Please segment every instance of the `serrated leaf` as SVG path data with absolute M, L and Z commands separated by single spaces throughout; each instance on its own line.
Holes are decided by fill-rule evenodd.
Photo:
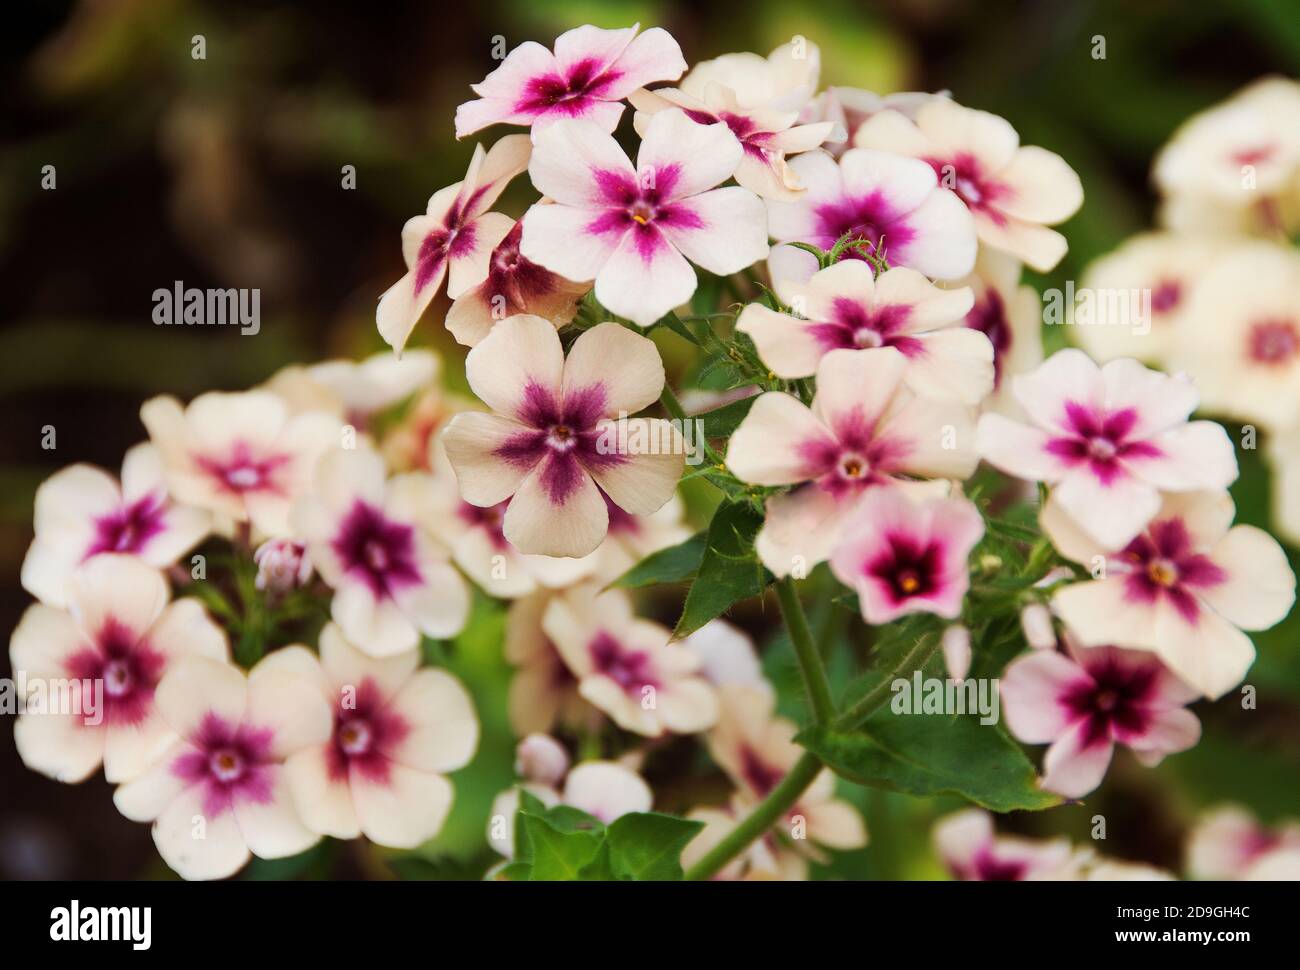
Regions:
M 773 578 L 758 560 L 754 550 L 754 540 L 763 522 L 763 516 L 748 503 L 727 501 L 718 507 L 707 531 L 706 545 L 696 577 L 687 595 L 683 610 L 674 630 L 673 639 L 681 639 L 722 614 L 737 602 L 759 594 Z
M 615 878 L 642 881 L 664 881 L 681 880 L 683 873 L 680 858 L 682 851 L 703 827 L 703 823 L 661 813 L 627 813 L 608 826 L 606 844 L 608 848 L 609 867 Z
M 615 872 L 612 866 L 609 842 L 607 838 L 601 844 L 592 860 L 585 865 L 579 872 L 578 879 L 582 881 L 616 881 L 620 878 Z
M 639 588 L 652 585 L 682 582 L 694 576 L 698 570 L 706 547 L 707 533 L 703 530 L 680 544 L 652 553 L 609 585 L 624 588 Z
M 602 835 L 589 831 L 562 831 L 545 818 L 535 815 L 523 814 L 523 825 L 529 841 L 531 857 L 530 881 L 570 881 L 578 879 L 579 872 L 594 858 L 602 842 Z

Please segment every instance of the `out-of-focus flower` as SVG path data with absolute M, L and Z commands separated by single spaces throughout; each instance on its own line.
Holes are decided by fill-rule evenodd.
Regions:
M 715 188 L 734 173 L 743 156 L 742 146 L 725 124 L 698 124 L 677 108 L 657 112 L 646 125 L 635 167 L 613 137 L 588 121 L 560 121 L 538 134 L 529 172 L 535 186 L 556 204 L 534 204 L 523 217 L 522 254 L 530 260 L 575 282 L 594 280 L 596 299 L 612 312 L 646 327 L 692 297 L 698 281 L 690 261 L 722 277 L 743 269 L 768 255 L 763 202 L 747 189 L 737 186 Z
M 1116 742 L 1130 748 L 1144 765 L 1154 766 L 1167 755 L 1195 746 L 1201 732 L 1199 721 L 1185 706 L 1195 700 L 1199 694 L 1174 677 L 1152 654 L 1106 646 L 1085 648 L 1066 636 L 1067 654 L 1043 649 L 1018 658 L 1007 667 L 1000 684 L 1008 729 L 1021 741 L 1031 744 L 1050 744 L 1044 762 L 1042 787 L 1070 798 L 1080 798 L 1098 787 L 1106 773 Z
M 518 776 L 530 782 L 551 786 L 558 785 L 569 770 L 570 762 L 568 753 L 561 744 L 548 734 L 532 733 L 522 739 L 516 747 L 515 771 Z
M 968 628 L 959 624 L 954 624 L 945 628 L 941 641 L 941 648 L 946 669 L 950 677 L 955 680 L 964 680 L 969 672 L 972 658 L 971 634 Z
M 765 59 L 753 54 L 731 54 L 696 65 L 677 88 L 634 91 L 628 98 L 637 110 L 634 120 L 637 132 L 643 135 L 653 113 L 676 106 L 684 110 L 692 121 L 702 124 L 725 123 L 745 150 L 734 176 L 738 184 L 766 198 L 796 199 L 803 188 L 786 163 L 786 157 L 816 148 L 832 133 L 835 124 L 831 120 L 797 125 L 799 110 L 815 88 L 819 65 L 819 50 L 805 41 L 800 59 L 795 57 L 796 45 L 788 42 Z
M 331 732 L 331 708 L 310 680 L 301 676 L 303 666 L 317 662 L 304 646 L 289 646 L 268 655 L 246 675 L 235 666 L 192 656 L 176 662 L 158 686 L 156 700 L 158 712 L 178 738 L 146 773 L 118 788 L 113 799 L 121 813 L 133 821 L 153 822 L 152 835 L 163 860 L 185 879 L 220 879 L 236 873 L 253 854 L 261 858 L 280 858 L 302 852 L 320 839 L 302 823 L 285 778 L 284 760 L 301 750 L 325 743 Z
M 437 387 L 431 387 L 418 396 L 399 421 L 387 429 L 380 443 L 380 450 L 390 471 L 397 473 L 413 471 L 434 471 L 439 432 L 455 413 L 473 409 L 474 405 L 467 398 L 447 392 Z
M 917 111 L 931 100 L 951 97 L 947 91 L 935 93 L 917 92 L 897 92 L 883 97 L 869 90 L 832 85 L 806 105 L 800 114 L 800 122 L 805 124 L 820 121 L 832 121 L 836 127 L 822 147 L 837 157 L 852 146 L 857 131 L 870 117 L 883 110 L 893 110 L 911 119 L 915 118 Z
M 128 450 L 123 463 L 120 483 L 106 472 L 92 465 L 78 464 L 64 468 L 42 483 L 35 495 L 34 538 L 23 562 L 20 581 L 26 590 L 48 605 L 59 607 L 66 604 L 68 578 L 78 566 L 101 553 L 121 553 L 135 556 L 158 569 L 170 566 L 208 534 L 211 522 L 209 513 L 170 501 L 159 456 L 155 448 L 145 442 Z
M 716 687 L 738 686 L 771 693 L 773 689 L 763 674 L 762 667 L 751 637 L 724 620 L 716 619 L 706 624 L 682 641 L 683 645 L 697 655 L 701 662 L 701 675 Z
M 1171 364 L 1187 371 L 1194 379 L 1205 410 L 1280 431 L 1300 424 L 1300 253 L 1262 242 L 1241 245 L 1207 268 L 1191 298 L 1186 317 L 1170 353 Z
M 335 451 L 321 460 L 315 472 L 312 491 L 295 506 L 293 517 L 296 532 L 305 541 L 315 567 L 335 592 L 330 613 L 348 640 L 369 655 L 379 657 L 400 653 L 416 647 L 421 633 L 437 638 L 451 637 L 463 628 L 469 612 L 469 589 L 421 522 L 431 502 L 432 483 L 427 475 L 412 472 L 386 481 L 382 459 L 369 449 Z
M 547 608 L 556 594 L 542 591 L 513 601 L 507 613 L 504 646 L 505 659 L 517 668 L 508 692 L 508 712 L 512 730 L 520 736 L 535 732 L 548 732 L 557 727 L 575 728 L 589 725 L 601 715 L 578 693 L 578 681 L 543 628 L 542 622 Z
M 624 108 L 620 102 L 636 89 L 653 82 L 677 80 L 688 68 L 677 42 L 662 28 L 651 28 L 639 34 L 639 23 L 629 28 L 607 30 L 588 25 L 569 30 L 557 37 L 553 52 L 530 40 L 512 49 L 500 66 L 471 88 L 480 98 L 463 103 L 456 110 L 455 122 L 457 139 L 497 123 L 532 126 L 534 133 L 559 120 L 585 118 L 606 132 L 614 132 Z
M 26 678 L 30 695 L 38 683 L 46 685 L 39 707 L 32 695 L 15 723 L 15 745 L 22 760 L 30 768 L 62 782 L 82 782 L 103 763 L 106 780 L 116 784 L 141 775 L 175 738 L 155 706 L 155 690 L 166 673 L 187 656 L 201 656 L 224 662 L 229 654 L 225 634 L 208 616 L 196 599 L 169 601 L 167 583 L 158 571 L 129 555 L 98 555 L 72 573 L 66 585 L 66 611 L 42 604 L 28 606 L 9 643 L 14 678 Z
M 981 416 L 978 429 L 980 456 L 1009 475 L 1054 484 L 1053 499 L 1097 541 L 1112 548 L 1120 548 L 1139 534 L 1160 507 L 1160 491 L 1177 492 L 1225 488 L 1237 477 L 1237 463 L 1231 441 L 1222 427 L 1210 421 L 1187 422 L 1199 399 L 1191 381 L 1149 370 L 1132 359 L 1119 359 L 1100 367 L 1080 350 L 1068 349 L 1056 353 L 1032 373 L 1013 378 L 1012 392 L 1032 423 L 1026 425 L 992 412 Z
M 1272 463 L 1273 511 L 1275 527 L 1279 533 L 1293 545 L 1300 547 L 1300 424 L 1288 434 L 1274 436 L 1270 439 L 1268 453 Z
M 621 728 L 652 738 L 668 733 L 689 734 L 708 729 L 718 716 L 716 691 L 698 674 L 701 661 L 687 647 L 669 643 L 669 631 L 658 624 L 634 617 L 627 597 L 618 590 L 596 595 L 594 590 L 579 588 L 548 603 L 542 628 L 578 681 L 581 696 L 611 717 Z
M 1207 237 L 1178 235 L 1169 233 L 1143 233 L 1128 240 L 1117 249 L 1090 264 L 1083 277 L 1073 319 L 1072 336 L 1094 359 L 1104 362 L 1128 356 L 1152 364 L 1165 364 L 1183 340 L 1193 301 L 1193 293 L 1222 256 L 1223 245 Z
M 477 145 L 464 181 L 437 191 L 429 200 L 425 214 L 409 219 L 402 230 L 403 256 L 409 271 L 381 296 L 377 310 L 377 327 L 384 340 L 400 354 L 422 314 L 447 280 L 448 297 L 455 299 L 488 277 L 491 254 L 512 228 L 513 222 L 508 216 L 488 211 L 511 180 L 528 167 L 531 145 L 527 135 L 511 135 L 498 140 L 487 153 Z
M 1015 130 L 1004 118 L 938 98 L 921 105 L 912 121 L 898 112 L 887 110 L 875 114 L 859 128 L 853 140 L 856 147 L 887 151 L 924 160 L 933 168 L 942 186 L 955 192 L 972 213 L 980 242 L 1013 255 L 1041 273 L 1053 269 L 1066 252 L 1068 243 L 1060 233 L 1046 227 L 1070 218 L 1083 203 L 1083 189 L 1078 176 L 1059 155 L 1036 146 L 1022 146 Z
M 977 404 L 993 389 L 993 347 L 987 336 L 961 325 L 974 302 L 971 289 L 942 290 L 916 271 L 905 267 L 892 268 L 874 279 L 871 267 L 861 260 L 844 260 L 814 274 L 805 284 L 786 279 L 776 284 L 777 293 L 796 315 L 777 312 L 758 302 L 746 306 L 738 318 L 737 329 L 752 337 L 760 356 L 776 376 L 788 379 L 812 376 L 824 355 L 832 350 L 894 347 L 907 359 L 905 381 L 912 390 L 924 396 Z
M 198 507 L 239 522 L 248 522 L 266 536 L 290 536 L 289 514 L 293 502 L 307 489 L 318 457 L 341 444 L 341 427 L 336 417 L 318 411 L 291 416 L 281 399 L 269 391 L 205 392 L 183 408 L 174 397 L 155 397 L 144 403 L 140 414 L 160 457 L 168 490 L 175 501 Z
M 974 272 L 953 285 L 970 287 L 974 295 L 973 303 L 963 322 L 965 327 L 983 333 L 993 347 L 994 392 L 984 403 L 985 409 L 1012 415 L 1021 413 L 1009 391 L 1011 377 L 1030 371 L 1043 361 L 1042 332 L 1042 306 L 1037 292 L 1030 285 L 1019 285 L 1022 268 L 1019 260 L 985 247 L 979 251 Z
M 616 579 L 651 554 L 683 542 L 691 536 L 691 531 L 683 522 L 684 508 L 679 496 L 675 493 L 658 511 L 648 515 L 633 515 L 625 512 L 605 495 L 609 520 L 608 533 L 593 555 L 595 559 L 592 568 L 593 577 L 608 582 Z
M 968 557 L 984 532 L 983 520 L 973 503 L 963 498 L 937 498 L 915 503 L 901 488 L 876 488 L 863 497 L 836 543 L 830 562 L 832 571 L 840 581 L 857 592 L 863 617 L 869 625 L 882 625 L 908 613 L 929 612 L 950 620 L 958 617 L 969 585 Z
M 1177 231 L 1290 233 L 1300 224 L 1300 127 L 1295 123 L 1300 114 L 1300 84 L 1290 79 L 1271 77 L 1256 82 L 1223 103 L 1192 117 L 1176 131 L 1155 160 L 1152 176 L 1166 200 L 1161 212 L 1162 223 Z
M 949 815 L 939 821 L 934 828 L 933 837 L 937 852 L 955 879 L 966 881 L 1033 881 L 1072 880 L 1078 876 L 1075 853 L 1067 840 L 1038 841 L 995 834 L 991 816 L 979 808 L 968 808 Z
M 272 539 L 262 544 L 254 553 L 254 560 L 258 567 L 255 586 L 258 590 L 268 590 L 281 593 L 306 585 L 314 570 L 305 543 L 289 539 Z
M 1145 864 L 1118 860 L 1101 858 L 1091 862 L 1084 867 L 1082 878 L 1088 881 L 1173 881 L 1177 878 L 1169 871 Z
M 1242 630 L 1264 630 L 1283 620 L 1294 604 L 1296 581 L 1281 545 L 1264 531 L 1244 524 L 1230 528 L 1235 509 L 1227 493 L 1198 492 L 1168 495 L 1146 529 L 1123 548 L 1103 547 L 1091 539 L 1052 497 L 1044 507 L 1040 524 L 1060 554 L 1091 569 L 1096 579 L 1063 587 L 1053 597 L 1053 606 L 1065 624 L 1085 646 L 1115 644 L 1154 652 L 1174 674 L 1206 696 L 1215 699 L 1240 682 L 1255 657 L 1254 645 Z
M 793 491 L 767 499 L 766 518 L 755 545 L 763 563 L 779 577 L 799 568 L 810 569 L 827 558 L 842 528 L 864 492 L 875 486 L 898 481 L 903 476 L 965 479 L 975 469 L 974 423 L 969 409 L 954 402 L 918 397 L 902 385 L 908 364 L 902 354 L 891 347 L 868 351 L 835 350 L 823 357 L 817 369 L 817 393 L 810 409 L 788 393 L 770 392 L 759 397 L 728 443 L 727 465 L 741 480 L 765 486 L 798 485 Z
M 592 552 L 607 533 L 609 517 L 602 493 L 626 512 L 650 515 L 671 497 L 686 461 L 681 434 L 664 419 L 626 418 L 657 400 L 664 385 L 664 370 L 654 343 L 613 322 L 590 328 L 575 341 L 566 360 L 555 328 L 539 317 L 517 315 L 499 324 L 466 357 L 466 375 L 473 390 L 495 413 L 471 412 L 456 414 L 441 437 L 466 502 L 485 509 L 509 501 L 501 521 L 503 535 L 522 554 L 580 557 Z
M 320 635 L 320 662 L 308 654 L 290 653 L 286 667 L 316 688 L 333 711 L 332 735 L 320 743 L 292 754 L 285 763 L 285 777 L 303 823 L 313 832 L 347 840 L 363 834 L 378 845 L 411 849 L 439 833 L 452 804 L 453 788 L 444 775 L 468 764 L 478 743 L 479 727 L 471 700 L 458 680 L 443 670 L 419 667 L 419 653 L 414 650 L 382 658 L 369 657 L 347 641 L 337 626 L 328 623 Z
M 571 282 L 521 255 L 522 222 L 517 222 L 495 248 L 488 263 L 488 272 L 485 279 L 456 298 L 446 316 L 445 327 L 461 345 L 473 347 L 487 335 L 495 323 L 510 316 L 528 314 L 545 318 L 558 328 L 571 321 L 577 312 L 579 298 L 590 288 L 587 284 Z
M 1211 810 L 1200 819 L 1191 833 L 1186 849 L 1186 867 L 1191 878 L 1206 880 L 1300 880 L 1300 821 L 1289 819 L 1267 829 L 1244 807 L 1225 805 Z
M 371 356 L 360 362 L 342 359 L 326 361 L 307 367 L 306 372 L 310 378 L 329 390 L 342 404 L 344 420 L 359 428 L 365 428 L 373 416 L 399 403 L 437 380 L 440 369 L 440 359 L 431 350 L 415 349 L 398 356 L 386 351 Z
M 717 723 L 706 736 L 710 754 L 737 787 L 745 804 L 754 804 L 766 797 L 794 766 L 804 751 L 793 740 L 798 728 L 792 721 L 774 715 L 774 693 L 736 685 L 719 688 L 720 709 Z M 867 844 L 867 832 L 861 816 L 850 803 L 834 798 L 834 773 L 825 768 L 785 815 L 783 826 L 796 847 L 816 857 L 805 841 L 836 850 L 859 849 Z
M 770 830 L 719 870 L 711 879 L 718 881 L 801 881 L 807 879 L 808 863 L 806 858 L 788 846 Z M 721 807 L 697 808 L 688 813 L 687 818 L 704 824 L 704 829 L 682 850 L 681 861 L 683 867 L 689 869 L 731 833 L 748 811 L 744 804 L 734 804 Z
M 1057 636 L 1050 610 L 1041 603 L 1030 603 L 1022 608 L 1020 614 L 1020 624 L 1027 644 L 1034 650 L 1049 650 L 1057 645 Z M 1071 572 L 1066 575 L 1072 576 Z
M 891 266 L 908 266 L 933 279 L 955 280 L 973 271 L 977 247 L 974 224 L 970 212 L 953 192 L 941 186 L 933 169 L 921 160 L 879 151 L 852 148 L 837 161 L 819 150 L 805 153 L 790 161 L 790 167 L 806 190 L 795 202 L 768 200 L 768 231 L 778 243 L 805 242 L 829 251 L 845 234 L 887 260 Z M 789 245 L 777 245 L 767 261 L 772 282 L 805 281 L 819 268 L 814 255 Z M 846 250 L 841 258 L 861 258 L 852 250 Z

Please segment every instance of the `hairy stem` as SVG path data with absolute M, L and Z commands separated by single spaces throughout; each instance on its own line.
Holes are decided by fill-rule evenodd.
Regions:
M 776 590 L 783 618 L 795 649 L 811 705 L 814 723 L 818 725 L 828 724 L 835 715 L 834 703 L 829 683 L 820 653 L 814 641 L 793 581 L 788 576 L 775 582 Z
M 882 678 L 878 684 L 834 720 L 833 725 L 836 730 L 850 730 L 859 726 L 888 699 L 893 681 L 901 676 L 910 676 L 912 672 L 923 668 L 940 645 L 941 639 L 937 634 L 920 638 L 912 648 L 902 657 L 897 665 Z

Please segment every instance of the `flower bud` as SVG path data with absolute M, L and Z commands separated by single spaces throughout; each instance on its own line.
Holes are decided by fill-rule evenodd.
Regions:
M 971 637 L 968 629 L 960 624 L 955 624 L 946 628 L 942 637 L 942 648 L 946 669 L 953 680 L 965 680 L 970 668 L 971 658 Z
M 517 746 L 515 768 L 516 774 L 528 781 L 555 787 L 563 778 L 569 769 L 569 757 L 564 747 L 551 736 L 540 733 L 533 733 L 524 738 Z
M 257 589 L 282 593 L 306 584 L 312 573 L 312 565 L 304 543 L 286 539 L 271 539 L 261 545 L 255 552 L 253 557 L 258 569 L 255 585 Z
M 1026 640 L 1033 649 L 1053 649 L 1056 645 L 1057 639 L 1050 612 L 1044 604 L 1034 603 L 1024 607 L 1021 612 L 1021 626 Z

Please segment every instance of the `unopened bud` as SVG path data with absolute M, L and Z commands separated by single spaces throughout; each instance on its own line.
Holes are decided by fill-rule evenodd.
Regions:
M 258 567 L 255 585 L 258 590 L 282 593 L 306 584 L 312 573 L 312 565 L 304 543 L 286 539 L 271 539 L 261 545 L 256 551 L 253 558 Z
M 942 638 L 942 648 L 946 669 L 953 680 L 965 680 L 970 668 L 972 654 L 970 632 L 965 626 L 957 624 L 948 627 L 944 632 Z
M 1026 640 L 1033 649 L 1053 649 L 1056 645 L 1057 639 L 1050 612 L 1044 604 L 1034 603 L 1024 607 L 1021 612 L 1021 626 Z
M 569 766 L 569 756 L 564 747 L 551 736 L 540 733 L 533 733 L 521 740 L 516 749 L 515 771 L 517 775 L 528 781 L 550 786 L 557 786 L 567 773 Z

